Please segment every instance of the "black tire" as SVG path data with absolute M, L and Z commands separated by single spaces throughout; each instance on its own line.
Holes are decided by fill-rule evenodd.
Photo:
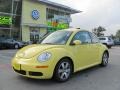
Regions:
M 102 44 L 105 45 L 107 47 L 109 46 L 105 43 Z
M 19 49 L 19 44 L 15 44 L 14 47 L 14 49 Z
M 112 46 L 106 46 L 110 49 Z
M 108 65 L 109 54 L 106 52 L 104 52 L 102 57 L 102 61 L 100 65 L 104 67 Z
M 59 82 L 64 82 L 68 81 L 72 74 L 73 70 L 72 71 L 73 67 L 73 66 L 70 60 L 68 59 L 64 59 L 60 60 L 56 66 L 54 73 L 54 77 L 53 75 L 54 80 L 55 80 Z

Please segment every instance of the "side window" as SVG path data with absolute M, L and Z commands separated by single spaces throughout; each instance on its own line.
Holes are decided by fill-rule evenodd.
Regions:
M 75 40 L 79 40 L 83 43 L 91 43 L 91 38 L 88 32 L 84 31 L 81 31 L 79 32 L 74 36 L 73 41 Z
M 90 34 L 92 38 L 92 43 L 99 43 L 99 40 L 95 34 L 91 33 Z
M 99 40 L 106 40 L 106 38 L 101 38 L 100 36 Z

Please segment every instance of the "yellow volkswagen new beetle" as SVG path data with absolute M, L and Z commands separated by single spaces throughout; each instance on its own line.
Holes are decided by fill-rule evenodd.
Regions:
M 91 67 L 96 65 L 107 66 L 109 57 L 109 53 L 107 47 L 101 44 L 97 38 L 94 34 L 88 31 L 77 29 L 66 29 L 64 30 L 57 31 L 53 33 L 52 33 L 45 38 L 41 43 L 42 44 L 30 45 L 25 47 L 18 51 L 14 57 L 12 61 L 12 66 L 14 70 L 14 71 L 23 76 L 31 78 L 42 79 L 49 79 L 53 77 L 56 80 L 62 82 L 64 82 L 68 80 L 72 74 L 72 73 Z

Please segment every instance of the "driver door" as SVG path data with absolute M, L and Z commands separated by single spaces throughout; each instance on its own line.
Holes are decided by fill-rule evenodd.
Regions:
M 88 32 L 86 31 L 81 31 L 77 33 L 74 37 L 72 41 L 76 40 L 80 40 L 81 42 L 81 44 L 79 45 L 75 45 L 73 46 L 73 50 L 76 56 L 77 61 L 76 59 L 76 65 L 78 70 L 83 69 L 86 67 L 89 67 L 87 66 L 91 65 L 92 61 L 90 60 L 92 60 L 92 56 L 90 55 L 92 55 L 91 51 L 94 50 L 90 47 L 91 41 L 92 43 L 91 38 Z

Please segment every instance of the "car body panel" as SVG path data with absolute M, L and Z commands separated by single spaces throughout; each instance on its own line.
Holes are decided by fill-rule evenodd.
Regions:
M 119 40 L 115 40 L 114 43 L 114 45 L 120 45 L 120 41 Z
M 114 42 L 111 37 L 105 36 L 101 37 L 99 37 L 101 43 L 106 44 L 108 46 L 113 46 L 114 44 Z
M 8 39 L 4 39 L 2 42 L 3 47 L 8 48 L 13 48 L 11 49 L 15 48 L 16 43 L 19 47 L 20 48 L 21 48 L 26 45 L 21 41 L 17 41 L 13 39 L 9 38 L 10 39 L 6 38 Z

